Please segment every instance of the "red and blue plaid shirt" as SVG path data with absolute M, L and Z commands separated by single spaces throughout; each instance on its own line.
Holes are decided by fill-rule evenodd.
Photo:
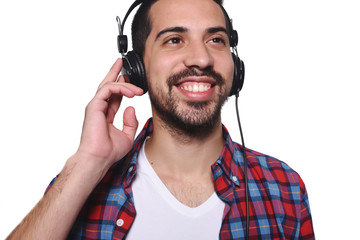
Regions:
M 284 163 L 269 156 L 247 149 L 249 200 L 249 233 L 250 239 L 314 239 L 313 229 L 307 193 L 303 182 L 299 175 Z M 127 156 L 110 169 L 106 175 L 90 196 L 78 216 L 69 235 L 69 239 L 124 239 L 130 228 L 136 215 L 133 198 L 131 184 L 136 174 L 137 155 L 146 137 L 152 134 L 153 128 L 151 118 L 136 140 L 132 149 Z M 216 193 L 221 200 L 225 202 L 225 207 L 219 239 L 245 239 L 246 221 L 246 210 L 244 176 L 243 168 L 244 162 L 242 146 L 232 141 L 226 128 L 223 126 L 223 136 L 226 142 L 221 155 L 211 168 Z

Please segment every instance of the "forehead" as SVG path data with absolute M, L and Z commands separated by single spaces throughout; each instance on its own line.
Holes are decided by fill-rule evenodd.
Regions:
M 211 27 L 217 26 L 226 27 L 225 18 L 220 6 L 213 0 L 159 0 L 151 7 L 149 16 L 150 16 L 152 28 L 153 31 L 159 31 L 164 28 L 178 26 L 182 26 L 186 27 L 190 29 L 205 29 Z

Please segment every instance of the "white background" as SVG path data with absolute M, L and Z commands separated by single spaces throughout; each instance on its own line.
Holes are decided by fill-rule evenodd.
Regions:
M 240 110 L 247 147 L 276 157 L 284 161 L 300 173 L 307 186 L 317 239 L 352 239 L 358 234 L 359 198 L 358 176 L 359 121 L 360 41 L 359 31 L 360 15 L 356 0 L 310 0 L 294 1 L 290 0 L 254 1 L 225 0 L 225 6 L 239 33 L 239 55 L 246 63 L 246 80 L 240 99 Z M 71 1 L 19 0 L 15 1 L 1 1 L 0 6 L 0 162 L 0 239 L 5 238 L 42 196 L 49 182 L 62 168 L 67 158 L 76 151 L 79 141 L 85 106 L 95 93 L 97 87 L 118 55 L 116 45 L 117 28 L 115 15 L 123 16 L 130 5 L 130 0 L 105 1 L 83 0 Z M 147 95 L 130 100 L 125 98 L 123 106 L 132 104 L 136 109 L 141 128 L 151 114 L 148 97 Z M 240 141 L 232 96 L 224 108 L 223 121 L 236 141 Z M 130 35 L 128 23 L 126 32 Z

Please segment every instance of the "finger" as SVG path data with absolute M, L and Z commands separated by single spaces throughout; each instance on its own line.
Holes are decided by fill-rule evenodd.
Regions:
M 122 100 L 122 96 L 118 95 L 114 95 L 109 99 L 108 103 L 108 107 L 106 115 L 107 121 L 107 122 L 112 123 L 113 123 L 114 120 L 118 110 L 121 104 Z
M 96 93 L 95 98 L 108 101 L 112 95 L 119 95 L 131 98 L 135 96 L 139 96 L 142 95 L 143 91 L 142 89 L 134 85 L 127 83 L 107 83 L 107 84 L 102 87 L 102 88 L 98 90 L 97 95 Z
M 110 69 L 108 73 L 104 79 L 100 84 L 98 88 L 102 88 L 101 87 L 108 82 L 116 82 L 117 79 L 120 73 L 122 66 L 122 59 L 118 58 L 115 62 Z
M 108 116 L 106 121 L 112 122 L 115 115 L 121 103 L 122 96 L 130 98 L 134 97 L 136 95 L 140 96 L 142 94 L 142 90 L 130 84 L 132 86 L 126 86 L 126 82 L 121 84 L 108 84 L 99 90 L 93 99 L 89 103 L 86 108 L 88 112 L 93 112 L 102 111 L 106 116 L 110 112 L 109 118 Z M 135 91 L 132 91 L 131 88 L 134 88 Z M 113 97 L 110 99 L 111 95 Z
M 129 107 L 125 109 L 123 116 L 123 131 L 128 137 L 131 141 L 133 141 L 135 137 L 136 131 L 138 127 L 138 122 L 135 114 L 135 110 L 133 107 Z
M 125 79 L 123 75 L 119 75 L 119 76 L 116 82 L 125 83 L 126 82 Z
M 129 84 L 123 84 L 123 87 L 127 87 L 127 89 L 125 89 L 121 92 L 118 94 L 114 94 L 113 92 L 110 98 L 106 100 L 108 103 L 108 108 L 106 116 L 107 116 L 107 121 L 110 123 L 112 123 L 119 108 L 122 101 L 122 99 L 123 95 L 130 98 L 137 95 L 139 96 L 142 95 L 143 91 L 140 89 Z M 129 90 L 129 93 L 125 92 L 125 91 Z

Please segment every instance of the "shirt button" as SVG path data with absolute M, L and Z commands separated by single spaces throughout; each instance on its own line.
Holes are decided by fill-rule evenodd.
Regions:
M 133 166 L 131 166 L 130 168 L 129 166 L 128 173 L 129 173 L 133 170 Z
M 234 181 L 236 183 L 238 180 L 237 176 L 232 176 L 233 183 Z
M 123 226 L 124 222 L 124 220 L 123 219 L 119 219 L 116 221 L 116 225 L 119 227 Z

